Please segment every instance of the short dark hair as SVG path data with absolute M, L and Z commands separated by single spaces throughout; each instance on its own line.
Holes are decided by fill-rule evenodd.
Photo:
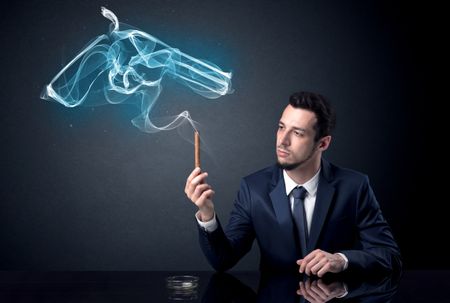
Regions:
M 295 108 L 301 108 L 315 113 L 317 118 L 317 122 L 314 127 L 316 132 L 315 139 L 316 142 L 323 137 L 330 135 L 335 126 L 336 122 L 336 115 L 333 109 L 327 99 L 322 95 L 310 92 L 301 91 L 295 93 L 290 96 L 289 100 L 289 104 Z

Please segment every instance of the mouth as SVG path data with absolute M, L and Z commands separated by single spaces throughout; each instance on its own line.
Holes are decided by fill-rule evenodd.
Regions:
M 288 156 L 289 156 L 289 152 L 279 148 L 277 148 L 277 156 L 283 158 L 284 158 Z

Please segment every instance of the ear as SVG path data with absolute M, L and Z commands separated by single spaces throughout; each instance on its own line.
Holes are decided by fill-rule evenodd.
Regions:
M 329 135 L 324 137 L 319 140 L 318 149 L 322 151 L 323 151 L 327 150 L 331 142 L 331 138 L 333 138 Z

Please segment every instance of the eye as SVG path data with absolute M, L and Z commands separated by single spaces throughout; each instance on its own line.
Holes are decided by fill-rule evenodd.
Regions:
M 294 131 L 295 136 L 299 137 L 303 137 L 304 135 L 304 133 L 300 131 Z
M 284 126 L 282 125 L 278 125 L 278 130 L 283 130 L 284 128 Z

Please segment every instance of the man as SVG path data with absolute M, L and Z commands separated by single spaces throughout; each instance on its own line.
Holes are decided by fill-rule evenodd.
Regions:
M 224 271 L 235 265 L 251 248 L 253 241 L 257 240 L 261 253 L 260 270 L 287 271 L 297 270 L 301 273 L 322 277 L 327 272 L 374 270 L 388 272 L 401 267 L 400 254 L 389 227 L 383 216 L 366 176 L 354 171 L 337 167 L 322 158 L 322 153 L 329 147 L 335 120 L 334 112 L 323 96 L 308 92 L 298 92 L 291 96 L 279 122 L 276 144 L 277 164 L 243 178 L 228 225 L 224 231 L 214 210 L 213 198 L 214 192 L 206 180 L 208 174 L 197 167 L 186 180 L 185 194 L 200 209 L 196 214 L 199 226 L 200 244 L 210 264 L 218 271 Z

